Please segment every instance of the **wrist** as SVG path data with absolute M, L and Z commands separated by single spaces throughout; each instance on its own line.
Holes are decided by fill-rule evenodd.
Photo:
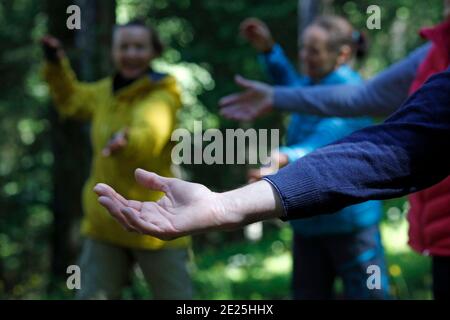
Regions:
M 227 230 L 227 229 L 232 230 L 243 226 L 245 221 L 243 212 L 239 210 L 238 206 L 235 199 L 233 197 L 232 191 L 228 191 L 230 192 L 216 193 L 217 201 L 217 205 L 213 207 L 212 211 L 216 221 L 218 225 Z
M 274 218 L 278 218 L 282 216 L 283 212 L 281 201 L 277 192 L 269 182 L 263 180 L 246 186 L 242 188 L 223 193 L 218 194 L 220 201 L 221 212 L 220 214 L 223 218 L 224 225 L 228 225 L 231 227 L 240 227 L 255 222 Z

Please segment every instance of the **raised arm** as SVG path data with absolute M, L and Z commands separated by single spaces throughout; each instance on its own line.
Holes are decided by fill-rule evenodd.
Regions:
M 46 59 L 43 69 L 43 74 L 44 78 L 48 84 L 57 110 L 64 117 L 71 117 L 83 120 L 89 120 L 95 107 L 98 90 L 99 82 L 95 83 L 85 83 L 78 81 L 76 76 L 70 65 L 69 61 L 65 55 L 61 45 L 57 39 L 49 36 L 42 40 L 43 47 Z
M 264 68 L 272 81 L 275 85 L 286 86 L 293 86 L 302 84 L 300 76 L 295 67 L 294 67 L 286 56 L 283 50 L 279 44 L 275 44 L 269 52 L 263 53 L 259 55 L 259 59 Z
M 246 18 L 240 25 L 240 33 L 242 37 L 246 39 L 255 50 L 259 53 L 258 56 L 259 60 L 272 82 L 276 85 L 290 86 L 300 84 L 300 76 L 295 68 L 286 56 L 281 46 L 274 41 L 270 30 L 266 23 L 256 18 Z
M 251 87 L 243 87 L 247 90 L 242 93 L 234 94 L 223 98 L 220 102 L 222 109 L 222 114 L 226 117 L 238 120 L 252 120 L 274 109 L 279 110 L 297 112 L 327 116 L 352 117 L 368 115 L 373 116 L 387 116 L 396 110 L 408 96 L 409 88 L 415 76 L 418 67 L 425 57 L 430 47 L 429 43 L 417 49 L 404 59 L 396 63 L 363 84 L 355 85 L 329 85 L 297 88 L 273 87 L 257 82 Z
M 278 110 L 291 111 L 322 115 L 345 117 L 364 116 L 364 115 L 377 116 L 387 116 L 394 112 L 407 98 L 409 89 L 416 74 L 416 70 L 428 51 L 429 45 L 427 44 L 417 49 L 404 59 L 394 64 L 371 79 L 364 83 L 356 85 L 343 85 L 321 86 L 294 89 L 279 87 L 275 87 L 274 94 L 274 108 Z

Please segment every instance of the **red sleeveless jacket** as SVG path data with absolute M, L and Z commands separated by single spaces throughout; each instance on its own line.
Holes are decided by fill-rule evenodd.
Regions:
M 409 228 L 409 244 L 415 250 L 423 254 L 437 256 L 450 256 L 450 177 L 447 177 L 445 180 L 425 190 L 413 194 L 409 197 L 411 208 L 408 214 Z M 429 39 L 433 45 L 425 59 L 419 67 L 416 78 L 413 83 L 410 89 L 410 95 L 414 92 L 433 74 L 443 71 L 449 66 L 450 60 L 450 18 L 448 20 L 432 28 L 426 28 L 421 30 L 420 35 L 425 38 Z M 450 152 L 450 150 L 442 150 L 442 152 Z

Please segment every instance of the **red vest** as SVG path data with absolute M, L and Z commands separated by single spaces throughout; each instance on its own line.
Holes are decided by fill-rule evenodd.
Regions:
M 411 208 L 408 214 L 408 220 L 410 225 L 409 232 L 409 244 L 415 250 L 426 255 L 443 256 L 450 256 L 450 177 L 447 177 L 445 180 L 429 188 L 413 194 L 409 197 Z M 410 89 L 410 94 L 416 91 L 428 78 L 434 74 L 445 70 L 449 66 L 450 60 L 450 19 L 432 28 L 426 28 L 421 30 L 420 35 L 425 38 L 429 39 L 433 44 L 426 58 L 420 65 L 415 79 Z M 450 150 L 442 150 L 442 152 L 450 152 Z

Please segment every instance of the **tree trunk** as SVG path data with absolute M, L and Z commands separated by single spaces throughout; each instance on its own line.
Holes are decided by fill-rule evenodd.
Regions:
M 54 160 L 52 176 L 53 182 L 53 199 L 52 203 L 53 219 L 53 229 L 51 235 L 51 260 L 50 264 L 51 276 L 49 290 L 54 289 L 56 285 L 67 277 L 66 271 L 68 266 L 76 263 L 80 245 L 79 224 L 82 216 L 81 191 L 89 172 L 91 154 L 88 135 L 90 125 L 71 120 L 62 120 L 56 113 L 53 108 L 49 108 L 49 119 L 51 126 L 51 143 Z M 97 79 L 109 72 L 109 59 L 105 59 L 105 54 L 109 49 L 112 26 L 115 20 L 115 1 L 105 0 L 81 0 L 74 2 L 81 8 L 81 30 L 74 31 L 66 29 L 66 20 L 68 16 L 65 9 L 75 3 L 69 0 L 55 1 L 47 0 L 45 4 L 48 17 L 48 27 L 49 33 L 60 39 L 80 80 L 84 81 Z M 103 60 L 95 57 L 95 52 L 101 52 Z

